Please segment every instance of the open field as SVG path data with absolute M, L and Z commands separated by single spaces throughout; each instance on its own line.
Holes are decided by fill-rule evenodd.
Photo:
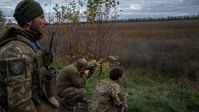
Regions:
M 198 78 L 197 74 L 199 69 L 199 28 L 199 19 L 194 20 L 174 20 L 166 21 L 132 22 L 110 23 L 104 23 L 86 24 L 86 23 L 58 25 L 51 25 L 47 27 L 47 37 L 50 37 L 51 32 L 56 32 L 56 37 L 54 45 L 54 51 L 57 57 L 58 62 L 64 64 L 69 63 L 66 61 L 76 59 L 79 57 L 86 57 L 89 59 L 95 58 L 96 59 L 101 58 L 105 58 L 110 55 L 116 55 L 120 57 L 120 61 L 121 65 L 128 67 L 139 68 L 154 69 L 158 71 L 166 72 L 174 74 L 176 78 L 182 75 L 187 75 L 191 79 L 196 79 Z M 44 38 L 42 45 L 46 45 L 46 39 L 49 38 Z
M 121 87 L 122 91 L 128 92 L 129 96 L 128 101 L 128 112 L 198 112 L 199 110 L 199 82 L 193 81 L 188 80 L 186 77 L 182 77 L 179 79 L 172 78 L 168 78 L 162 77 L 165 75 L 160 73 L 153 70 L 139 69 L 133 69 L 125 68 L 123 67 L 124 71 L 124 75 L 122 80 Z M 86 89 L 87 91 L 86 98 L 89 99 L 94 91 L 97 83 L 106 78 L 108 78 L 108 74 L 110 70 L 109 66 L 108 68 L 108 63 L 105 63 L 103 66 L 102 76 L 100 78 L 98 77 L 99 69 L 97 69 L 95 74 L 87 80 Z M 59 71 L 63 66 L 64 65 L 56 64 L 56 68 L 57 67 Z
M 125 72 L 125 76 L 123 79 L 122 90 L 129 92 L 129 98 L 128 102 L 129 106 L 129 112 L 199 112 L 199 71 L 198 73 L 199 67 L 199 20 L 176 20 L 172 21 L 165 21 L 121 23 L 95 24 L 82 24 L 74 25 L 72 24 L 64 26 L 56 26 L 57 28 L 65 29 L 56 37 L 59 38 L 56 43 L 59 43 L 56 50 L 55 50 L 58 55 L 56 60 L 58 64 L 55 65 L 60 69 L 68 63 L 67 59 L 71 59 L 68 56 L 75 58 L 86 55 L 89 59 L 93 57 L 98 58 L 102 57 L 105 58 L 109 55 L 119 55 L 121 64 Z M 91 77 L 87 82 L 87 98 L 89 99 L 93 92 L 97 83 L 108 76 L 109 69 L 107 67 L 103 67 L 103 75 L 100 80 L 97 76 Z M 69 50 L 71 48 L 74 50 Z
M 122 90 L 129 92 L 129 112 L 199 112 L 199 52 L 199 19 L 194 20 L 183 20 L 161 21 L 139 22 L 104 23 L 87 24 L 83 23 L 75 24 L 67 24 L 51 25 L 47 26 L 46 37 L 51 37 L 52 32 L 56 32 L 55 40 L 53 45 L 53 49 L 55 54 L 55 66 L 58 71 L 71 62 L 80 57 L 85 57 L 89 59 L 93 59 L 106 58 L 110 55 L 118 55 L 121 66 L 124 69 L 125 73 L 122 84 Z M 96 75 L 87 80 L 87 98 L 89 98 L 94 90 L 97 83 L 102 79 L 107 78 L 110 69 L 103 65 L 103 75 L 100 80 Z M 40 43 L 43 47 L 47 48 L 48 44 L 49 38 L 43 38 Z

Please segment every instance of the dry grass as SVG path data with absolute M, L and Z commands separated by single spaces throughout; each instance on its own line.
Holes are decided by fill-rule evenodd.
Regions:
M 199 67 L 199 38 L 199 19 L 195 20 L 183 20 L 161 21 L 139 22 L 130 22 L 112 23 L 84 24 L 86 23 L 78 24 L 54 25 L 48 26 L 48 34 L 54 30 L 57 34 L 56 39 L 55 50 L 57 55 L 63 57 L 68 57 L 65 59 L 72 59 L 80 57 L 97 58 L 101 57 L 105 58 L 109 55 L 117 55 L 120 57 L 120 61 L 122 65 L 134 67 L 141 67 L 150 68 L 162 71 L 181 75 L 186 74 L 192 78 L 197 78 Z
M 80 57 L 95 58 L 105 58 L 109 55 L 119 55 L 121 64 L 128 67 L 143 67 L 149 69 L 153 69 L 165 72 L 174 73 L 176 77 L 186 74 L 189 77 L 194 79 L 199 77 L 198 75 L 199 65 L 199 24 L 199 19 L 191 20 L 173 20 L 167 21 L 133 22 L 107 23 L 103 23 L 87 24 L 86 23 L 72 24 L 51 25 L 47 26 L 46 37 L 51 37 L 52 32 L 56 32 L 56 35 L 53 48 L 57 58 L 58 63 L 64 64 Z M 45 38 L 41 41 L 41 45 L 45 48 L 47 48 L 49 38 Z

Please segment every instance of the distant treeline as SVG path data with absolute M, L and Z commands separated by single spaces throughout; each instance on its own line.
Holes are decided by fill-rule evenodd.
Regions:
M 144 21 L 159 21 L 174 20 L 178 20 L 193 19 L 199 19 L 199 15 L 188 15 L 184 16 L 170 16 L 166 17 L 154 18 L 151 17 L 147 18 L 141 18 L 127 19 L 123 19 L 117 20 L 107 21 L 110 22 L 132 22 L 137 21 L 135 22 Z
M 195 19 L 199 19 L 199 15 L 190 15 L 192 16 L 188 15 L 190 16 L 170 16 L 166 17 L 154 18 L 151 17 L 147 18 L 141 18 L 127 19 L 120 19 L 114 20 L 104 21 L 100 20 L 102 21 L 96 21 L 93 23 L 110 23 L 125 22 L 136 22 L 151 21 L 162 21 L 177 20 L 186 20 Z M 60 23 L 63 24 L 74 24 L 72 23 Z M 52 24 L 61 24 L 56 22 L 54 23 Z M 85 22 L 78 22 L 81 23 L 87 23 Z
M 127 19 L 119 19 L 115 20 L 103 21 L 96 21 L 93 23 L 101 23 L 101 22 L 105 23 L 109 23 L 122 22 L 136 22 L 151 21 L 161 21 L 176 20 L 182 20 L 195 19 L 199 19 L 199 15 L 190 15 L 192 16 L 188 15 L 190 16 L 170 16 L 166 17 L 154 18 L 151 17 L 147 18 L 141 18 Z M 7 24 L 6 22 L 7 25 L 12 24 L 17 24 L 10 21 L 12 20 L 8 20 Z M 72 23 L 60 23 L 63 24 L 74 24 Z M 55 22 L 52 24 L 61 24 L 56 22 Z M 78 22 L 81 23 L 87 23 L 85 22 Z

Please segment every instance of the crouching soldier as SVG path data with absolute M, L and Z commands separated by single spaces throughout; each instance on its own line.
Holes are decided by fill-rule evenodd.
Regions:
M 115 68 L 111 70 L 109 77 L 109 79 L 102 80 L 97 86 L 95 91 L 92 97 L 91 101 L 89 105 L 89 112 L 127 112 L 127 101 L 128 95 L 127 93 L 123 93 L 120 91 L 120 87 L 119 83 L 121 78 L 123 74 L 123 71 L 119 68 Z
M 65 112 L 87 112 L 88 110 L 88 104 L 84 97 L 86 90 L 85 92 L 86 79 L 92 74 L 95 69 L 90 69 L 91 67 L 88 68 L 88 63 L 86 59 L 82 58 L 81 58 L 74 63 L 63 68 L 58 75 L 57 81 L 56 84 L 57 95 L 61 98 L 62 111 Z M 88 70 L 89 68 L 89 72 Z

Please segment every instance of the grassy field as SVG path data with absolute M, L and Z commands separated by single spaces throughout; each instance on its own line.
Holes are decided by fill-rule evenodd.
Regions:
M 120 63 L 128 67 L 140 67 L 148 69 L 154 69 L 158 71 L 161 71 L 177 78 L 183 75 L 187 75 L 189 79 L 197 79 L 198 75 L 199 65 L 199 38 L 199 19 L 192 19 L 188 20 L 180 20 L 158 21 L 127 22 L 99 23 L 95 23 L 91 24 L 87 23 L 63 24 L 48 25 L 44 36 L 49 38 L 44 38 L 40 41 L 42 48 L 46 48 L 50 45 L 48 43 L 51 36 L 52 32 L 56 33 L 53 46 L 53 51 L 58 59 L 58 63 L 64 64 L 75 60 L 80 57 L 85 57 L 89 59 L 95 58 L 96 59 L 102 58 L 106 58 L 110 55 L 116 55 L 120 57 Z M 8 25 L 3 28 L 4 29 L 10 27 Z M 0 35 L 1 35 L 3 30 L 1 30 Z
M 182 77 L 178 79 L 166 77 L 163 76 L 169 76 L 153 70 L 139 69 L 131 68 L 133 69 L 127 68 L 123 68 L 124 70 L 124 75 L 122 79 L 121 86 L 122 91 L 128 92 L 129 96 L 128 101 L 128 112 L 199 112 L 199 82 L 195 81 L 188 80 L 186 77 Z M 86 91 L 87 89 L 86 99 L 90 99 L 92 94 L 94 91 L 97 84 L 97 83 L 106 78 L 108 78 L 108 74 L 110 70 L 107 63 L 106 65 L 103 65 L 103 70 L 102 75 L 99 79 L 98 73 L 99 73 L 98 69 L 97 69 L 95 74 L 87 80 Z M 59 71 L 63 66 L 58 64 L 56 66 Z
M 130 70 L 127 77 L 132 77 L 132 79 L 128 81 L 128 85 L 126 88 L 131 95 L 129 99 L 129 110 L 130 112 L 134 111 L 139 112 L 198 112 L 199 110 L 199 105 L 198 101 L 199 99 L 198 82 L 193 82 L 186 79 L 188 78 L 184 78 L 178 79 L 179 80 L 168 78 L 162 77 L 160 77 L 164 75 L 154 73 L 154 72 L 144 70 L 140 70 L 136 71 L 132 73 Z
M 199 112 L 199 83 L 190 81 L 185 78 L 178 79 L 178 80 L 162 77 L 161 76 L 161 75 L 149 70 L 144 70 L 128 69 L 130 70 L 125 70 L 125 75 L 123 81 L 121 85 L 122 87 L 122 91 L 125 91 L 129 93 L 129 97 L 128 101 L 129 111 L 127 112 Z M 100 81 L 97 77 L 91 77 L 87 82 L 87 86 L 88 96 L 86 97 L 90 98 L 90 96 L 94 90 L 96 85 L 96 83 Z M 103 78 L 107 77 L 108 73 L 103 73 L 104 77 Z M 160 77 L 155 77 L 155 76 L 159 76 Z
M 68 64 L 81 57 L 85 57 L 88 59 L 93 59 L 106 58 L 110 55 L 118 55 L 120 63 L 124 70 L 125 74 L 123 78 L 121 86 L 123 91 L 127 91 L 129 94 L 129 98 L 128 102 L 129 106 L 129 112 L 199 112 L 199 34 L 199 19 L 193 20 L 181 20 L 159 21 L 130 22 L 89 24 L 83 23 L 75 24 L 71 24 L 49 25 L 45 34 L 46 37 L 51 37 L 52 32 L 56 32 L 55 40 L 53 46 L 53 51 L 55 54 L 55 64 L 58 71 Z M 89 99 L 95 89 L 96 84 L 101 80 L 107 77 L 110 70 L 106 65 L 103 69 L 103 75 L 100 80 L 98 76 L 94 76 L 87 80 L 87 98 Z M 45 49 L 48 45 L 49 38 L 44 38 L 39 42 Z M 7 29 L 9 26 L 5 26 Z
M 84 24 L 61 26 L 57 26 L 57 29 L 62 28 L 59 31 L 61 35 L 58 35 L 57 43 L 59 43 L 58 49 L 56 51 L 58 55 L 57 60 L 58 63 L 64 64 L 68 63 L 68 58 L 65 56 L 71 55 L 71 56 L 75 55 L 75 58 L 91 54 L 96 58 L 101 57 L 105 57 L 110 54 L 119 56 L 121 64 L 125 72 L 125 76 L 121 85 L 123 91 L 127 91 L 129 95 L 128 103 L 129 107 L 129 112 L 199 112 L 199 52 L 199 19 L 195 20 L 184 20 L 162 21 L 138 22 L 132 22 L 101 24 Z M 98 76 L 94 76 L 87 80 L 87 98 L 89 99 L 95 89 L 97 83 L 108 76 L 109 69 L 105 67 L 103 70 L 103 76 L 100 80 Z M 59 64 L 59 69 L 62 68 Z M 61 55 L 59 55 L 60 51 Z
M 199 38 L 199 18 L 194 20 L 181 20 L 159 21 L 130 22 L 112 23 L 99 23 L 91 24 L 87 23 L 75 24 L 67 24 L 53 25 L 47 26 L 47 37 L 51 37 L 52 31 L 56 32 L 55 40 L 53 48 L 54 48 L 54 52 L 58 57 L 60 61 L 59 62 L 64 64 L 69 60 L 74 60 L 80 57 L 85 57 L 89 59 L 95 58 L 96 59 L 102 58 L 106 58 L 110 55 L 116 55 L 120 57 L 120 63 L 128 67 L 143 67 L 149 69 L 154 69 L 158 71 L 162 71 L 164 73 L 170 73 L 166 75 L 174 76 L 177 78 L 183 75 L 187 75 L 191 79 L 196 79 L 199 68 Z M 45 40 L 50 38 L 44 38 L 44 41 L 41 41 L 41 44 L 45 46 L 47 41 Z

